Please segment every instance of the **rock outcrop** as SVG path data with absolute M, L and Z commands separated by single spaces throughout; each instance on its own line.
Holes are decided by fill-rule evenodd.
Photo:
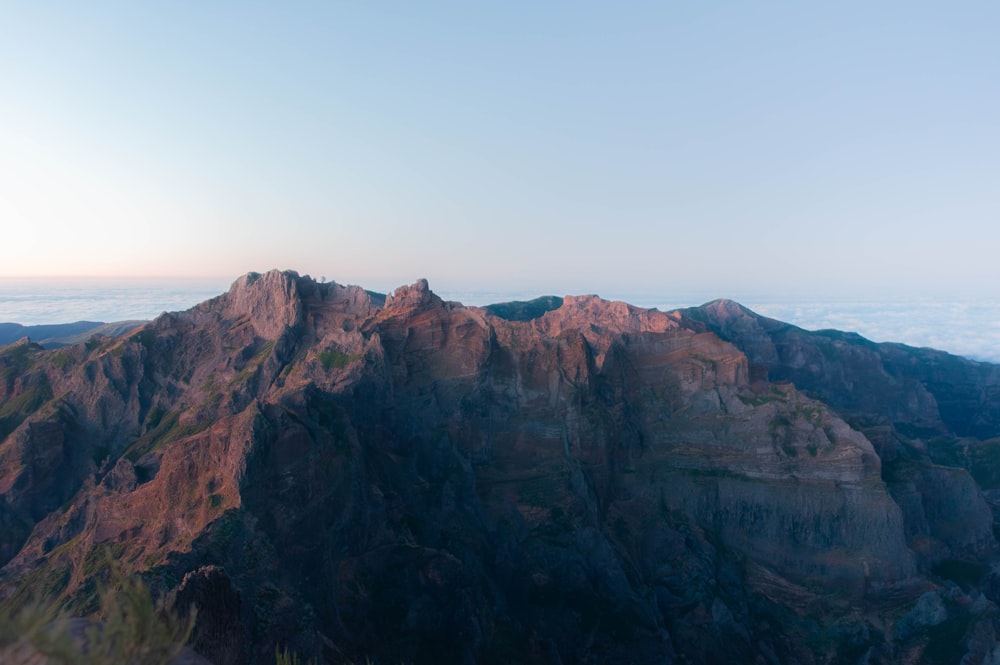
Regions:
M 93 609 L 94 581 L 108 557 L 199 610 L 193 646 L 218 665 L 273 662 L 276 645 L 324 661 L 503 663 L 932 662 L 941 654 L 984 663 L 996 626 L 993 517 L 980 479 L 993 472 L 991 437 L 1000 437 L 996 369 L 928 351 L 879 346 L 842 333 L 804 333 L 726 302 L 670 314 L 583 295 L 480 308 L 440 300 L 422 280 L 386 296 L 286 272 L 240 277 L 227 293 L 185 312 L 165 314 L 127 336 L 51 351 L 25 343 L 0 351 L 0 595 L 14 603 L 32 591 L 58 596 L 83 615 Z
M 978 550 L 993 551 L 993 515 L 981 490 L 995 487 L 982 463 L 1000 429 L 1000 366 L 976 362 L 931 349 L 918 349 L 898 344 L 876 344 L 854 334 L 830 330 L 811 332 L 760 316 L 731 301 L 720 300 L 681 313 L 693 328 L 700 324 L 742 349 L 758 376 L 792 383 L 808 395 L 827 404 L 873 441 L 883 462 L 883 478 L 905 515 L 909 545 L 929 568 L 953 556 L 974 556 Z M 973 474 L 979 475 L 982 488 L 974 481 Z

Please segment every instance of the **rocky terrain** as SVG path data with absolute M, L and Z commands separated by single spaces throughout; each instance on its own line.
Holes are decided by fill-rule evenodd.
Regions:
M 994 515 L 1000 503 L 1000 367 L 832 331 L 810 332 L 764 318 L 726 300 L 670 314 L 580 295 L 478 308 L 440 300 L 423 280 L 385 295 L 277 271 L 245 275 L 225 294 L 185 312 L 166 314 L 122 337 L 96 337 L 76 346 L 47 350 L 25 339 L 0 349 L 0 597 L 12 604 L 44 593 L 84 616 L 96 610 L 96 587 L 111 561 L 142 576 L 157 594 L 174 593 L 179 607 L 199 609 L 191 647 L 214 665 L 273 662 L 276 646 L 325 663 L 914 663 L 1000 663 L 1000 577 Z

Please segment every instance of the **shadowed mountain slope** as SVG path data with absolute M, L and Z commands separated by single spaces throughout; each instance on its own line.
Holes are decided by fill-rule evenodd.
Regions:
M 853 336 L 775 338 L 781 326 L 727 302 L 669 314 L 585 295 L 479 308 L 441 301 L 422 280 L 386 296 L 277 271 L 243 276 L 225 294 L 184 312 L 165 314 L 130 334 L 51 351 L 24 342 L 0 350 L 0 590 L 9 603 L 43 590 L 83 614 L 94 611 L 94 586 L 109 555 L 163 593 L 179 589 L 201 609 L 193 647 L 216 664 L 272 662 L 276 645 L 328 662 L 484 663 L 843 662 L 987 662 L 996 629 L 993 516 L 979 479 L 996 436 L 995 372 L 932 352 L 893 347 L 888 368 L 879 348 Z M 981 395 L 972 425 L 956 415 L 971 405 Z M 938 368 L 910 368 L 937 357 Z

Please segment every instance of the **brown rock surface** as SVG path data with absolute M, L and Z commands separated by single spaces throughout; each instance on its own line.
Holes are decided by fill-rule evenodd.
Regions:
M 966 581 L 995 551 L 989 507 L 969 472 L 914 453 L 920 443 L 897 435 L 902 425 L 950 433 L 948 412 L 940 389 L 871 365 L 872 349 L 845 336 L 819 351 L 804 341 L 774 342 L 779 326 L 729 303 L 669 315 L 587 295 L 546 300 L 542 307 L 482 309 L 441 301 L 423 280 L 385 296 L 274 270 L 239 278 L 227 293 L 185 312 L 167 314 L 126 336 L 50 352 L 25 344 L 0 350 L 0 565 L 0 594 L 16 599 L 28 587 L 59 595 L 84 613 L 107 553 L 163 591 L 178 589 L 200 607 L 198 635 L 249 641 L 246 649 L 211 655 L 227 662 L 272 662 L 276 644 L 332 663 L 369 657 L 388 662 L 831 662 L 857 652 L 897 663 L 927 648 L 928 624 L 893 642 L 891 621 L 931 592 L 956 622 L 970 618 L 977 580 Z M 996 607 L 984 598 L 972 623 L 985 635 Z M 860 386 L 840 398 L 816 377 L 829 371 L 831 384 Z M 871 415 L 883 414 L 893 428 L 886 436 Z M 986 413 L 975 421 L 985 429 L 1000 418 Z M 962 631 L 948 648 L 967 649 Z

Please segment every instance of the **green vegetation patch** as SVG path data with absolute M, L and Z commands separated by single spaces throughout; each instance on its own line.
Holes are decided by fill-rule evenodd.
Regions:
M 110 542 L 95 544 L 86 554 L 82 564 L 82 571 L 85 575 L 90 576 L 102 571 L 106 570 L 115 562 L 120 560 L 125 555 L 127 547 L 124 543 Z
M 332 369 L 343 369 L 350 363 L 361 359 L 362 356 L 357 354 L 346 354 L 339 350 L 335 349 L 329 349 L 318 354 L 317 358 L 323 366 L 325 370 L 329 371 Z
M 188 425 L 178 425 L 180 413 L 172 411 L 163 411 L 159 409 L 153 409 L 147 417 L 147 427 L 151 428 L 125 450 L 125 457 L 131 461 L 135 462 L 149 452 L 162 449 L 168 444 L 179 439 L 196 434 L 207 429 L 211 424 L 210 420 Z
M 52 394 L 47 384 L 31 390 L 26 391 L 4 403 L 0 408 L 0 418 L 5 418 L 13 415 L 20 414 L 26 415 L 36 410 L 47 402 L 52 398 Z
M 484 309 L 497 317 L 510 321 L 529 321 L 540 317 L 550 311 L 560 308 L 563 303 L 563 299 L 556 296 L 543 296 L 529 301 L 516 301 L 487 305 Z
M 250 363 L 257 362 L 262 362 L 272 351 L 274 347 L 275 343 L 274 341 L 267 341 L 261 348 L 251 359 Z
M 252 365 L 245 368 L 234 377 L 230 382 L 231 385 L 237 385 L 245 383 L 251 379 L 260 365 Z
M 231 386 L 245 383 L 251 379 L 274 349 L 274 341 L 268 341 L 247 361 L 243 368 L 229 383 Z
M 72 566 L 66 562 L 62 564 L 46 562 L 25 574 L 19 582 L 13 594 L 0 605 L 0 615 L 15 608 L 28 605 L 33 599 L 38 600 L 54 601 L 60 597 L 70 582 L 72 575 Z
M 52 355 L 51 360 L 52 364 L 59 369 L 62 370 L 75 363 L 75 361 L 70 352 L 65 350 L 61 350 Z
M 29 416 L 53 398 L 47 382 L 42 385 L 33 389 L 26 391 L 7 401 L 0 408 L 0 440 L 4 439 L 19 426 Z
M 33 363 L 31 356 L 31 347 L 27 345 L 19 345 L 8 349 L 0 353 L 0 361 L 2 361 L 4 366 L 0 369 L 0 379 L 6 380 L 11 380 L 24 373 Z

